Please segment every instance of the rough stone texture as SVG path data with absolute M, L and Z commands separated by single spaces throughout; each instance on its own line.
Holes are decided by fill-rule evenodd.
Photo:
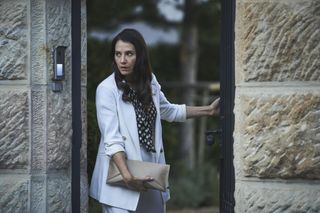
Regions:
M 81 44 L 81 81 L 82 85 L 87 85 L 87 24 L 86 5 L 86 0 L 81 0 L 81 39 L 82 37 Z
M 32 106 L 32 113 L 31 117 L 32 121 L 32 130 L 31 128 L 32 134 L 32 170 L 46 170 L 46 135 L 47 137 L 46 128 L 47 125 L 46 120 L 46 87 L 40 89 L 38 88 L 33 88 L 31 92 Z
M 46 73 L 46 59 L 47 55 L 51 56 L 50 51 L 46 46 L 45 34 L 46 30 L 45 23 L 45 1 L 31 0 L 31 57 L 31 71 L 32 75 L 31 79 L 33 84 L 38 84 L 45 83 L 47 79 L 46 78 L 47 74 Z
M 81 167 L 86 173 L 87 163 L 87 103 L 86 88 L 84 87 L 82 87 L 81 95 L 82 95 L 81 103 L 82 115 L 82 139 L 81 154 Z
M 80 196 L 81 202 L 81 212 L 87 212 L 88 210 L 88 187 L 87 166 L 87 104 L 86 87 L 82 87 L 81 96 L 82 94 L 82 101 L 81 105 L 82 109 L 82 144 L 80 152 L 80 156 L 81 160 L 80 164 L 81 172 L 81 198 Z
M 47 0 L 47 18 L 48 26 L 47 35 L 49 38 L 50 44 L 51 46 L 62 45 L 70 46 L 71 42 L 71 1 L 67 0 Z
M 267 178 L 295 178 L 320 179 L 320 128 L 319 124 L 320 116 L 320 93 L 298 93 L 278 94 L 274 93 L 264 94 L 258 92 L 249 94 L 248 93 L 242 94 L 237 97 L 236 108 L 236 125 L 235 129 L 238 139 L 235 146 L 236 154 L 236 158 L 242 162 L 242 167 L 245 176 L 253 176 Z
M 80 183 L 81 185 L 81 193 L 80 197 L 81 201 L 81 207 L 80 205 L 81 212 L 85 213 L 88 212 L 88 192 L 87 157 L 87 93 L 86 89 L 87 81 L 87 31 L 86 27 L 87 23 L 86 4 L 86 0 L 81 0 L 81 31 L 82 35 L 81 46 L 81 78 L 82 92 L 81 90 L 82 98 L 81 106 L 82 108 L 82 135 L 81 160 L 81 165 L 80 163 L 81 171 Z
M 0 0 L 0 81 L 4 80 L 0 85 L 0 212 L 71 212 L 71 138 L 72 134 L 71 89 L 71 0 Z M 86 45 L 86 15 L 85 0 L 81 0 L 82 6 L 82 42 L 81 46 L 82 56 L 81 60 L 82 84 L 82 100 L 83 142 L 81 152 L 81 212 L 88 212 L 88 189 L 86 167 L 86 125 Z M 52 77 L 52 49 L 58 46 L 66 46 L 65 68 L 66 74 L 61 93 L 53 93 L 51 89 Z
M 26 79 L 26 65 L 28 49 L 27 48 L 27 5 L 27 1 L 19 0 L 2 0 L 0 3 L 0 80 L 7 80 Z
M 67 47 L 65 55 L 65 81 L 67 87 L 71 87 L 71 64 L 70 66 L 71 60 L 71 1 L 67 0 L 47 0 L 47 21 L 48 25 L 47 32 L 47 48 L 52 51 L 55 47 L 59 46 L 63 46 Z M 53 66 L 49 66 L 48 67 L 49 79 L 52 79 L 53 73 Z M 52 57 L 49 57 L 47 63 L 50 65 L 52 65 Z
M 236 41 L 237 69 L 238 80 L 243 81 L 320 81 L 320 62 L 319 58 L 320 52 L 320 1 L 314 0 L 310 1 L 279 1 L 245 2 L 239 1 L 237 8 L 237 37 Z
M 1 90 L 0 93 L 0 156 L 0 169 L 26 169 L 28 164 L 28 155 L 29 146 L 28 117 L 29 115 L 28 92 L 21 90 Z
M 88 212 L 88 203 L 89 199 L 88 184 L 88 180 L 86 172 L 85 174 L 81 174 L 80 181 L 80 198 L 81 202 L 80 206 L 81 212 L 86 213 Z
M 48 97 L 47 101 L 48 107 L 48 136 L 47 149 L 48 169 L 66 169 L 70 167 L 71 155 L 71 148 L 72 144 L 71 140 L 72 132 L 71 93 L 71 18 L 71 1 L 67 0 L 48 0 L 46 5 L 47 11 L 47 45 L 50 50 L 58 46 L 65 46 L 67 47 L 65 55 L 65 79 L 63 82 L 63 91 L 58 93 L 48 92 Z M 52 65 L 52 59 L 50 56 L 47 61 L 49 65 L 48 68 L 49 78 L 51 79 L 53 73 L 51 63 Z
M 294 212 L 299 213 L 316 213 L 320 212 L 320 187 L 319 183 L 300 184 L 298 183 L 267 183 L 259 182 L 261 183 L 251 182 L 243 182 L 239 181 L 237 184 L 237 189 L 235 193 L 236 201 L 236 206 L 235 211 L 241 213 L 257 213 L 255 212 L 264 213 L 290 213 Z
M 28 182 L 26 178 L 27 177 L 18 178 L 10 176 L 5 176 L 1 175 L 0 178 L 0 212 L 8 213 L 15 212 L 23 213 L 27 212 L 28 200 Z
M 48 204 L 47 211 L 50 212 L 71 212 L 71 184 L 69 175 L 65 174 L 57 174 L 57 175 L 49 177 L 48 178 L 47 200 L 47 206 Z
M 47 99 L 48 107 L 48 130 L 47 153 L 47 157 L 48 163 L 47 165 L 49 169 L 66 169 L 70 167 L 71 158 L 72 134 L 72 124 L 71 101 L 71 93 L 54 93 L 50 91 L 48 94 L 48 101 Z
M 37 213 L 46 212 L 46 179 L 45 175 L 38 175 L 40 176 L 33 175 L 31 178 L 31 206 L 30 208 L 32 213 Z

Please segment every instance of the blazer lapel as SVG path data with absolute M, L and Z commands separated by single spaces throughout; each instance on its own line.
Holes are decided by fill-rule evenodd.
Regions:
M 122 121 L 123 121 L 121 125 L 125 126 L 128 132 L 129 132 L 129 136 L 131 137 L 132 141 L 133 142 L 138 154 L 140 155 L 140 151 L 139 138 L 138 134 L 136 117 L 135 113 L 134 108 L 132 105 L 132 104 L 124 102 L 120 95 L 119 100 L 119 106 L 122 119 Z
M 158 162 L 158 160 L 160 155 L 160 151 L 162 148 L 162 144 L 160 141 L 160 137 L 162 133 L 161 132 L 160 124 L 161 120 L 160 115 L 160 109 L 159 96 L 160 90 L 159 92 L 156 84 L 153 79 L 153 81 L 151 83 L 152 95 L 153 101 L 156 108 L 157 114 L 155 124 L 155 140 L 156 158 Z

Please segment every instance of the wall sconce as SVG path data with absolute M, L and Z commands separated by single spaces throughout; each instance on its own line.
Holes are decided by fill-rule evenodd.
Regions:
M 61 92 L 63 88 L 62 84 L 62 80 L 64 80 L 65 74 L 65 51 L 67 47 L 63 46 L 57 46 L 53 51 L 53 79 L 52 77 L 53 83 L 52 88 L 53 92 Z

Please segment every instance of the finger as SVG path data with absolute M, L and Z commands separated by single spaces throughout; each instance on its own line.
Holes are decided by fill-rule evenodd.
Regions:
M 147 176 L 145 177 L 141 177 L 136 179 L 143 182 L 147 182 L 155 180 L 154 179 L 154 178 Z
M 142 191 L 147 191 L 147 186 L 144 182 L 142 186 Z
M 149 182 L 154 180 L 154 178 L 152 177 L 146 176 L 148 177 L 145 177 L 144 181 Z
M 215 100 L 214 101 L 214 102 L 216 105 L 219 101 L 220 103 L 220 97 Z

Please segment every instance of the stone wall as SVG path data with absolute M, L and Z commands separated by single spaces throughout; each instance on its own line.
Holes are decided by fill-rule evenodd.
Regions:
M 320 212 L 320 68 L 320 0 L 239 0 L 236 6 L 236 39 L 235 43 L 236 65 L 235 130 L 234 160 L 236 177 L 236 188 L 235 193 L 236 205 L 235 212 Z
M 71 212 L 71 158 L 72 136 L 71 86 L 71 0 L 1 0 L 0 5 L 0 151 L 0 212 Z M 82 0 L 82 74 L 83 144 L 81 152 L 81 199 L 82 211 L 87 213 L 87 185 L 86 162 L 86 23 L 86 15 L 85 0 Z M 51 88 L 53 71 L 52 56 L 52 49 L 58 46 L 66 46 L 66 73 L 62 92 L 54 93 Z

